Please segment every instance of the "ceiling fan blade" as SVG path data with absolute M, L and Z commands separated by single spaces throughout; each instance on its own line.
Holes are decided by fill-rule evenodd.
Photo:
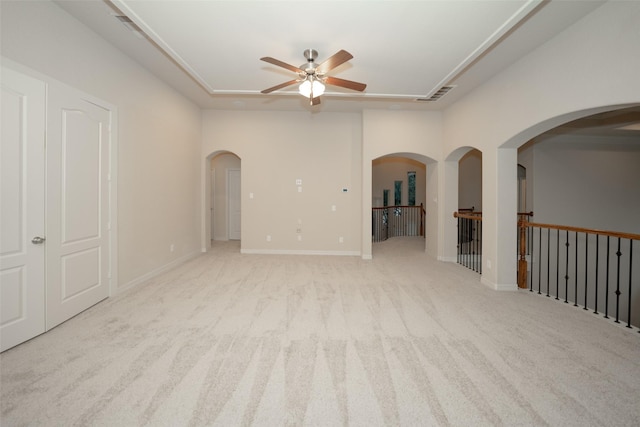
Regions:
M 327 76 L 324 80 L 326 84 L 343 87 L 346 88 L 358 91 L 364 91 L 366 87 L 366 84 L 361 83 L 329 76 Z
M 318 97 L 311 98 L 310 103 L 311 106 L 317 105 L 321 103 L 321 101 L 319 95 Z
M 304 71 L 299 68 L 286 63 L 271 57 L 261 57 L 260 60 L 273 64 L 297 73 L 304 73 L 302 72 Z
M 297 83 L 299 81 L 297 80 L 292 80 L 269 88 L 261 91 L 261 93 L 266 94 L 283 88 Z
M 316 73 L 325 73 L 348 61 L 354 57 L 348 52 L 344 50 L 341 50 L 335 54 L 316 67 Z

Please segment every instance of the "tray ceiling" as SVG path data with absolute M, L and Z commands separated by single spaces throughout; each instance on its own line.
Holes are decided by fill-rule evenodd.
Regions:
M 362 93 L 329 86 L 320 107 L 325 111 L 370 108 L 416 109 L 442 109 L 601 4 L 595 1 L 485 0 L 463 1 L 207 1 L 151 1 L 117 0 L 107 2 L 95 1 L 58 1 L 59 5 L 171 85 L 204 108 L 294 109 L 309 108 L 294 86 L 268 95 L 260 94 L 261 90 L 295 78 L 294 73 L 261 61 L 262 56 L 271 56 L 297 67 L 305 62 L 302 52 L 309 47 L 319 51 L 319 63 L 341 49 L 349 51 L 355 58 L 329 72 L 331 76 L 366 83 L 368 88 Z M 435 94 L 444 85 L 456 86 L 436 102 L 415 101 Z M 125 16 L 132 22 L 124 25 L 118 16 Z M 141 30 L 137 37 L 132 28 Z

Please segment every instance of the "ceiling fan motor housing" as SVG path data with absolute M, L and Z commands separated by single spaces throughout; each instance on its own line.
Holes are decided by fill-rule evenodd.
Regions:
M 318 52 L 314 49 L 306 49 L 303 53 L 304 57 L 306 58 L 308 62 L 304 64 L 302 64 L 299 68 L 304 71 L 308 75 L 314 75 L 316 69 L 318 65 L 314 62 L 318 56 Z

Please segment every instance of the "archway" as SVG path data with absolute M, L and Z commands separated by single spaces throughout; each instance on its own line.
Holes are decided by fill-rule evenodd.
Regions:
M 624 236 L 640 235 L 637 213 L 640 209 L 637 186 L 640 179 L 640 106 L 615 108 L 589 115 L 580 112 L 581 118 L 566 122 L 534 137 L 518 148 L 518 163 L 527 167 L 527 208 L 534 211 L 533 224 L 528 224 L 522 235 L 527 240 L 526 253 L 521 268 L 523 285 L 584 308 L 618 317 L 618 306 L 626 307 L 620 314 L 621 319 L 640 326 L 640 299 L 629 300 L 629 295 L 636 295 L 640 279 L 631 274 L 632 267 L 640 265 L 640 256 L 632 250 L 633 238 Z M 609 281 L 626 284 L 616 294 L 600 285 Z M 619 233 L 624 237 L 611 237 L 608 232 Z
M 461 237 L 467 247 L 473 242 L 473 252 L 477 254 L 481 253 L 480 223 L 466 218 L 464 227 L 459 226 L 460 219 L 454 217 L 453 213 L 462 211 L 468 213 L 477 213 L 482 211 L 482 174 L 483 168 L 482 163 L 483 157 L 481 151 L 471 146 L 463 146 L 453 151 L 445 158 L 444 177 L 445 187 L 442 192 L 443 204 L 443 224 L 441 228 L 443 235 L 440 250 L 440 260 L 451 262 L 460 262 L 459 250 Z M 480 260 L 479 256 L 472 256 L 475 271 L 481 271 Z M 464 235 L 460 235 L 461 231 Z
M 425 156 L 413 153 L 390 153 L 372 160 L 371 174 L 372 226 L 371 233 L 373 243 L 382 242 L 391 237 L 408 236 L 424 238 L 426 229 L 425 214 L 425 209 L 427 198 L 427 165 L 430 159 Z M 417 245 L 426 251 L 426 239 L 424 244 Z
M 241 211 L 240 196 L 241 158 L 234 153 L 229 151 L 216 151 L 205 157 L 203 184 L 204 189 L 202 206 L 203 210 L 203 253 L 211 248 L 212 241 L 241 240 Z

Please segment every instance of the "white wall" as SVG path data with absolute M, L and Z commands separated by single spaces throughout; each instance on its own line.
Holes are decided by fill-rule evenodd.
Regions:
M 325 113 L 316 115 L 305 112 L 236 112 L 209 110 L 203 113 L 203 147 L 201 158 L 205 159 L 213 152 L 228 151 L 240 156 L 242 163 L 242 228 L 241 247 L 243 252 L 286 253 L 310 253 L 360 255 L 361 196 L 362 192 L 361 175 L 362 149 L 361 114 Z M 303 184 L 296 185 L 298 178 Z
M 199 251 L 200 180 L 199 155 L 201 122 L 200 110 L 194 105 L 54 4 L 49 2 L 3 2 L 1 6 L 1 22 L 2 56 L 113 104 L 118 110 L 119 128 L 115 130 L 118 141 L 118 272 L 119 288 L 126 287 L 174 263 L 193 255 Z M 175 249 L 170 251 L 172 243 Z
M 556 224 L 621 232 L 640 234 L 640 138 L 622 138 L 570 135 L 551 135 L 534 144 L 535 169 L 534 173 L 535 185 L 534 197 L 535 211 L 535 222 Z
M 468 209 L 473 207 L 475 211 L 482 212 L 482 153 L 478 150 L 473 149 L 466 153 L 459 161 L 458 200 L 458 208 Z
M 534 149 L 533 151 L 534 144 L 532 140 L 518 148 L 518 164 L 523 166 L 526 170 L 526 174 L 525 203 L 527 212 L 534 212 L 534 216 L 531 220 L 535 220 L 535 212 L 534 197 L 533 197 L 535 189 L 535 172 Z

